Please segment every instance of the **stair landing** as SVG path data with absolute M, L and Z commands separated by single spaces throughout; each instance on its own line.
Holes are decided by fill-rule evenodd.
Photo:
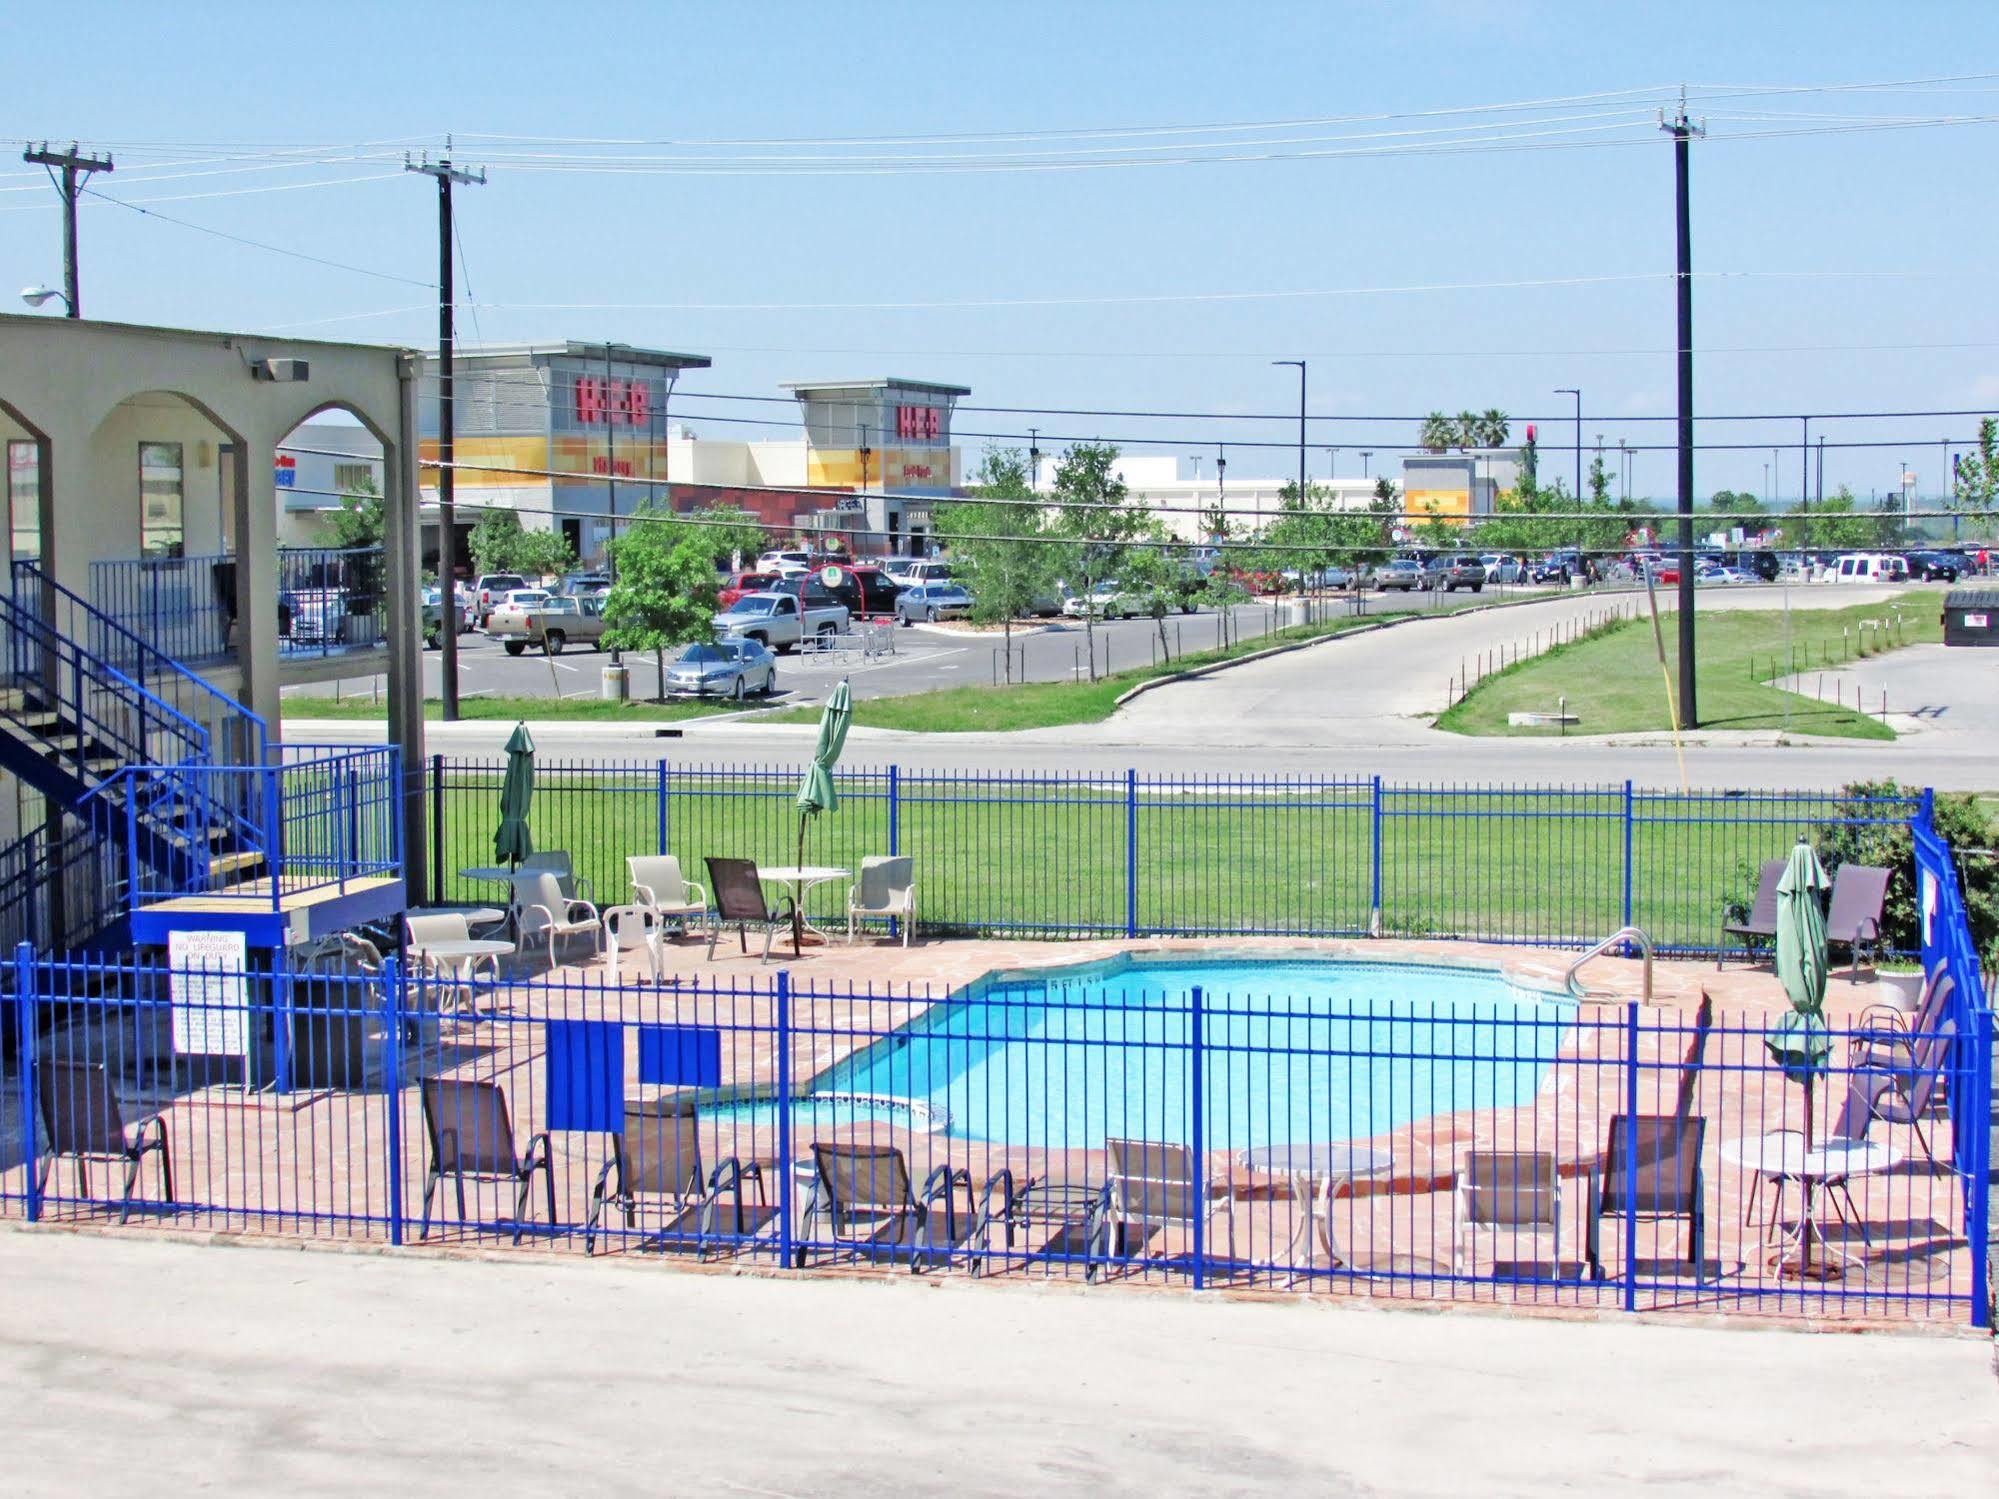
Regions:
M 164 944 L 173 930 L 242 932 L 251 946 L 284 947 L 314 940 L 368 921 L 396 916 L 407 908 L 406 883 L 398 876 L 365 876 L 340 882 L 283 888 L 274 895 L 269 878 L 246 881 L 218 891 L 145 902 L 133 909 L 131 938 L 136 945 Z

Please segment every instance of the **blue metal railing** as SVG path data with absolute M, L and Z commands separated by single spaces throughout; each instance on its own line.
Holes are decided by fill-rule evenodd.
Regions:
M 237 608 L 236 558 L 226 553 L 195 556 L 103 560 L 91 563 L 91 593 L 95 609 L 127 635 L 141 635 L 171 658 L 189 663 L 225 658 L 231 648 Z M 281 660 L 324 657 L 379 646 L 385 641 L 384 553 L 377 548 L 279 548 L 276 558 L 278 654 Z

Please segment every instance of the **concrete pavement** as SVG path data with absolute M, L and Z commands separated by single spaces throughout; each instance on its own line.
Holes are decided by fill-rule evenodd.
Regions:
M 1999 1465 L 1999 1415 L 1988 1341 L 1957 1337 L 1710 1328 L 1235 1302 L 1183 1293 L 936 1281 L 740 1278 L 656 1265 L 496 1262 L 205 1245 L 22 1229 L 0 1234 L 0 1408 L 10 1492 L 31 1495 L 187 1492 L 617 1493 L 802 1495 L 1549 1494 L 1855 1495 L 1986 1492 Z

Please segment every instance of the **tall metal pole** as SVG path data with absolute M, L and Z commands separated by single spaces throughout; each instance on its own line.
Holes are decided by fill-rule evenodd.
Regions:
M 1691 267 L 1690 140 L 1702 131 L 1689 123 L 1683 97 L 1677 117 L 1660 125 L 1673 136 L 1676 187 L 1677 297 L 1678 477 L 1677 496 L 1679 559 L 1678 606 L 1679 691 L 1677 709 L 1681 729 L 1699 726 L 1696 692 L 1696 654 L 1693 515 L 1694 509 L 1693 319 Z
M 1574 399 L 1575 406 L 1574 429 L 1574 498 L 1579 504 L 1582 496 L 1582 416 L 1581 390 L 1575 388 L 1556 388 L 1555 394 L 1570 394 Z
M 78 262 L 77 199 L 85 181 L 96 172 L 113 172 L 114 164 L 111 156 L 91 157 L 81 155 L 74 141 L 66 151 L 52 151 L 45 140 L 39 146 L 24 149 L 23 162 L 43 165 L 51 170 L 52 181 L 57 167 L 62 172 L 57 186 L 63 197 L 64 211 L 64 295 L 67 318 L 80 319 L 80 300 Z
M 439 223 L 439 566 L 441 622 L 440 696 L 442 721 L 456 721 L 459 715 L 459 673 L 456 575 L 454 333 L 453 250 L 454 242 L 452 189 L 455 182 L 474 186 L 485 182 L 484 168 L 475 173 L 452 167 L 448 158 L 437 163 L 405 163 L 406 170 L 434 177 L 438 183 Z
M 1303 360 L 1279 360 L 1270 362 L 1275 366 L 1295 367 L 1299 370 L 1300 390 L 1298 458 L 1297 502 L 1301 508 L 1306 504 L 1307 446 L 1306 390 L 1307 378 L 1307 362 Z

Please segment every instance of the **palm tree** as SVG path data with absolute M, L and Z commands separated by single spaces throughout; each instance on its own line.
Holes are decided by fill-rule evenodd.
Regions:
M 1419 446 L 1432 453 L 1443 453 L 1456 443 L 1456 427 L 1453 420 L 1440 411 L 1434 411 L 1424 418 L 1419 434 Z
M 1489 407 L 1479 418 L 1479 431 L 1480 445 L 1496 449 L 1505 445 L 1510 435 L 1510 421 L 1505 412 Z
M 1454 443 L 1462 452 L 1479 445 L 1481 441 L 1481 418 L 1471 411 L 1461 411 L 1455 421 L 1454 426 L 1455 430 Z

